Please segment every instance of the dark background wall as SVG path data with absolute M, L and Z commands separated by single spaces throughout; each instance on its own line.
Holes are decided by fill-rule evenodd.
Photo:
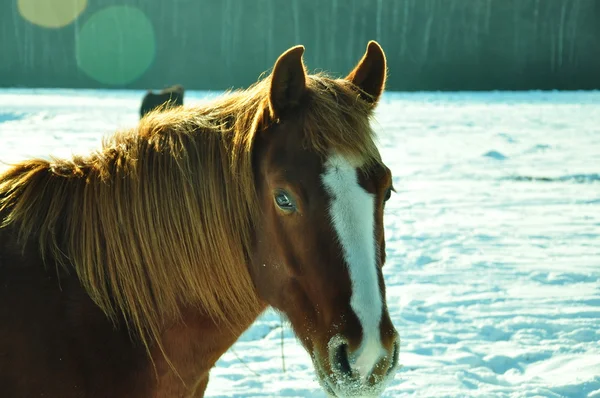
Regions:
M 295 44 L 306 45 L 305 60 L 309 69 L 325 70 L 337 74 L 346 74 L 363 53 L 368 40 L 377 39 L 388 55 L 390 73 L 389 86 L 390 90 L 600 89 L 600 1 L 593 0 L 53 0 L 0 0 L 0 87 L 159 88 L 180 82 L 188 89 L 221 89 L 250 85 L 264 71 L 269 69 L 282 51 Z

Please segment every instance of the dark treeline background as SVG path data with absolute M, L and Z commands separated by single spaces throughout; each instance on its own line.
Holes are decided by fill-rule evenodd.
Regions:
M 388 89 L 393 90 L 459 90 L 600 89 L 600 0 L 148 0 L 89 0 L 78 18 L 64 27 L 48 29 L 31 23 L 21 16 L 16 0 L 2 0 L 0 6 L 0 87 L 131 88 L 159 88 L 180 82 L 188 89 L 221 89 L 246 86 L 256 81 L 259 75 L 271 67 L 279 54 L 294 44 L 306 45 L 305 61 L 309 69 L 325 70 L 338 75 L 347 73 L 363 53 L 369 39 L 379 40 L 387 54 L 390 72 Z M 134 36 L 128 41 L 138 47 L 152 39 L 151 57 L 139 73 L 131 72 L 133 77 L 113 80 L 100 78 L 86 70 L 80 39 L 99 46 L 97 55 L 107 62 L 98 72 L 101 76 L 110 67 L 118 75 L 131 64 L 132 50 L 113 41 L 109 49 L 100 45 L 103 38 L 110 35 L 90 21 L 90 30 L 84 26 L 97 12 L 114 5 L 134 7 L 142 12 L 150 22 L 153 35 L 136 36 L 129 24 L 111 29 L 118 37 Z M 112 54 L 115 60 L 101 54 Z

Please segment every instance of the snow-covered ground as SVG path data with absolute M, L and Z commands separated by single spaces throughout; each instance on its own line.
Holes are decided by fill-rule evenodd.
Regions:
M 384 397 L 600 397 L 600 92 L 574 93 L 529 93 L 446 93 L 386 94 L 380 106 L 374 127 L 378 131 L 382 155 L 393 172 L 396 191 L 386 210 L 388 263 L 385 268 L 389 311 L 402 339 L 400 361 L 403 365 Z M 142 91 L 0 90 L 0 162 L 10 162 L 30 156 L 63 156 L 97 147 L 103 135 L 137 122 Z M 294 338 L 290 328 L 274 311 L 267 311 L 218 362 L 211 374 L 207 397 L 324 397 L 314 376 L 310 359 Z M 201 102 L 207 93 L 186 92 L 186 103 Z M 529 181 L 531 176 L 550 179 Z

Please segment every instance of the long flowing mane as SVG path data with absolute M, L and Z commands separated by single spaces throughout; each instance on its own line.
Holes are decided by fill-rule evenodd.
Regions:
M 35 159 L 14 165 L 0 177 L 0 228 L 14 227 L 22 244 L 36 239 L 47 264 L 56 264 L 59 272 L 74 270 L 90 297 L 115 322 L 124 321 L 131 332 L 139 337 L 146 347 L 160 341 L 161 328 L 180 317 L 182 308 L 192 306 L 219 322 L 228 323 L 254 316 L 261 306 L 247 268 L 252 246 L 254 221 L 260 216 L 253 172 L 253 148 L 255 137 L 275 123 L 269 109 L 269 77 L 246 90 L 234 92 L 201 107 L 182 107 L 146 115 L 136 128 L 119 132 L 104 141 L 101 149 L 88 155 L 50 161 Z M 304 145 L 325 156 L 332 150 L 369 160 L 380 161 L 369 122 L 372 110 L 349 81 L 332 79 L 319 75 L 310 75 L 307 81 L 307 95 L 296 115 L 304 134 Z

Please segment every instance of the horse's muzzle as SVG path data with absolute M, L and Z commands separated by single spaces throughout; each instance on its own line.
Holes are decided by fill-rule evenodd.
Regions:
M 321 384 L 328 394 L 335 397 L 375 397 L 381 394 L 390 380 L 392 380 L 398 368 L 400 340 L 397 336 L 390 350 L 382 350 L 375 353 L 377 360 L 373 362 L 374 366 L 367 368 L 361 366 L 359 353 L 350 352 L 349 346 L 345 340 L 336 336 L 331 341 L 328 347 L 328 361 L 329 366 L 315 358 L 315 365 Z

